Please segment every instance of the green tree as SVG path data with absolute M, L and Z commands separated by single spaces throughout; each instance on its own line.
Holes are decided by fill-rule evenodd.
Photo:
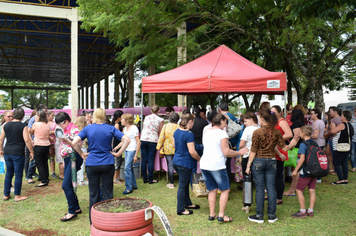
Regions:
M 103 32 L 109 36 L 112 42 L 124 49 L 118 55 L 118 59 L 128 63 L 134 62 L 139 55 L 145 55 L 150 63 L 159 63 L 161 59 L 176 51 L 176 47 L 182 44 L 182 39 L 171 38 L 175 33 L 178 26 L 184 21 L 194 20 L 198 19 L 206 24 L 201 29 L 200 34 L 189 34 L 185 43 L 189 51 L 197 50 L 201 52 L 210 51 L 218 44 L 224 43 L 231 48 L 257 64 L 268 70 L 286 71 L 290 80 L 289 85 L 293 85 L 296 89 L 298 94 L 298 102 L 306 106 L 310 99 L 315 99 L 317 108 L 321 109 L 323 102 L 323 86 L 331 90 L 337 89 L 343 86 L 344 72 L 341 68 L 351 59 L 355 51 L 344 47 L 355 39 L 354 4 L 352 0 L 249 0 L 221 0 L 217 1 L 209 0 L 185 1 L 145 1 L 141 0 L 125 1 L 115 1 L 103 0 L 100 5 L 94 0 L 78 0 L 84 22 L 83 26 L 87 29 L 92 29 L 96 32 Z M 260 101 L 257 95 L 250 107 L 255 108 Z
M 47 104 L 46 91 L 42 90 L 35 90 L 27 89 L 29 90 L 19 89 L 14 89 L 13 93 L 14 97 L 13 103 L 14 107 L 20 106 L 22 107 L 26 107 L 30 109 L 36 109 L 39 104 Z M 48 91 L 48 109 L 61 109 L 69 103 L 68 99 L 69 91 L 64 90 L 60 91 Z M 8 92 L 4 99 L 11 107 L 11 93 Z
M 5 95 L 1 94 L 0 97 L 0 110 L 10 110 L 11 108 L 11 102 L 6 99 Z

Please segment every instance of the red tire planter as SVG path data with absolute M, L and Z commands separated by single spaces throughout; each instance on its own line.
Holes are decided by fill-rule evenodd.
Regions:
M 104 202 L 123 199 L 123 200 L 132 199 L 139 199 L 137 198 L 119 198 L 117 199 L 112 199 L 97 203 L 92 207 L 91 211 L 91 215 L 92 225 L 97 229 L 105 231 L 118 232 L 135 230 L 140 229 L 151 224 L 153 219 L 154 214 L 152 210 L 152 218 L 146 221 L 145 218 L 145 209 L 140 210 L 131 212 L 117 213 L 111 213 L 98 211 L 94 207 L 99 204 Z M 140 199 L 146 201 L 150 203 L 149 208 L 153 206 L 152 202 L 148 201 L 145 199 Z
M 96 228 L 92 225 L 91 228 L 91 236 L 137 236 L 135 235 L 139 236 L 143 235 L 146 233 L 151 233 L 152 236 L 153 234 L 153 225 L 152 223 L 140 229 L 138 229 L 129 231 L 113 232 L 101 230 Z

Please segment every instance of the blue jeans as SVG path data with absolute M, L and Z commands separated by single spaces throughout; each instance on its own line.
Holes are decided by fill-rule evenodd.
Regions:
M 337 173 L 339 180 L 347 180 L 348 178 L 348 159 L 350 152 L 342 152 L 334 151 L 333 159 L 334 171 Z
M 126 191 L 133 191 L 133 189 L 137 189 L 136 179 L 135 178 L 133 166 L 133 161 L 136 151 L 124 151 L 125 155 L 125 166 L 124 170 L 125 174 L 125 179 Z
M 144 141 L 141 141 L 141 159 L 142 157 L 141 170 L 144 183 L 145 181 L 149 181 L 152 182 L 153 180 L 154 161 L 156 153 L 156 149 L 157 143 Z M 147 175 L 147 168 L 148 170 L 148 178 Z
M 352 142 L 352 151 L 350 156 L 351 162 L 351 166 L 352 168 L 356 168 L 356 155 L 355 157 L 356 153 L 356 142 Z
M 174 175 L 173 160 L 174 155 L 165 155 L 167 164 L 167 168 L 169 180 L 171 184 L 174 184 Z
M 29 162 L 29 165 L 26 178 L 28 179 L 32 179 L 33 177 L 31 176 L 35 175 L 36 165 L 35 160 L 33 157 L 32 161 Z M 40 179 L 40 176 L 37 178 Z
M 75 211 L 80 209 L 80 208 L 77 196 L 73 189 L 72 180 L 71 158 L 70 156 L 65 158 L 64 159 L 65 166 L 64 171 L 64 179 L 62 183 L 62 188 L 64 191 L 65 195 L 67 199 L 68 207 L 68 213 L 71 214 L 75 214 Z M 80 170 L 83 160 L 81 156 L 77 153 L 76 154 L 76 171 Z
M 255 158 L 252 164 L 251 169 L 255 183 L 256 189 L 256 215 L 259 217 L 264 215 L 264 198 L 265 192 L 264 194 L 265 187 L 267 188 L 268 200 L 268 208 L 267 210 L 268 216 L 275 216 L 276 212 L 276 197 L 275 180 L 277 169 L 277 161 L 275 160 L 264 158 Z
M 173 165 L 175 170 L 178 174 L 179 178 L 179 186 L 177 194 L 177 212 L 183 212 L 185 211 L 185 207 L 192 205 L 192 203 L 189 194 L 189 186 L 190 180 L 192 173 L 192 169 L 191 169 L 174 164 Z
M 10 190 L 12 185 L 11 183 L 13 177 L 15 173 L 15 180 L 14 185 L 15 183 L 14 189 L 15 187 L 14 195 L 21 195 L 22 180 L 23 174 L 23 170 L 24 166 L 25 158 L 24 156 L 6 155 L 4 155 L 6 166 L 7 169 L 4 184 L 4 196 L 9 196 L 10 194 Z

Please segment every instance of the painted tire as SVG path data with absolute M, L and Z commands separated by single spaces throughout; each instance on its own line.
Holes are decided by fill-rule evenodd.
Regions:
M 152 223 L 142 228 L 129 231 L 115 232 L 106 231 L 95 228 L 92 224 L 91 229 L 91 236 L 137 236 L 135 235 L 139 236 L 143 235 L 147 233 L 151 233 L 152 236 L 153 234 L 153 225 Z
M 99 204 L 104 202 L 122 199 L 139 199 L 137 198 L 119 198 L 117 199 L 112 199 L 97 203 L 92 207 L 91 211 L 91 215 L 92 225 L 97 229 L 105 231 L 118 232 L 135 230 L 140 229 L 152 223 L 153 218 L 154 214 L 152 210 L 152 218 L 146 221 L 145 218 L 145 209 L 140 210 L 131 212 L 117 213 L 110 213 L 98 211 L 93 208 Z M 150 208 L 153 205 L 149 200 Z M 146 199 L 141 199 L 146 201 Z

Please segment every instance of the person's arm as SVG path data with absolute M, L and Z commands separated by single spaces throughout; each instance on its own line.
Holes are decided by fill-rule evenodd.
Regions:
M 319 136 L 319 129 L 314 129 L 316 130 L 312 130 L 314 131 L 312 135 L 311 136 L 312 139 L 317 139 Z
M 3 124 L 1 127 L 0 142 L 0 156 L 3 156 L 3 145 L 5 137 L 4 126 Z
M 297 165 L 295 169 L 292 173 L 292 175 L 291 173 L 292 177 L 296 176 L 299 170 L 302 166 L 305 160 L 305 154 L 300 154 L 300 158 Z
M 29 133 L 30 135 L 34 135 L 35 130 L 36 126 L 36 124 L 33 124 L 32 128 L 29 129 Z
M 293 134 L 289 126 L 287 121 L 286 120 L 282 120 L 280 123 L 280 127 L 281 127 L 284 133 L 282 137 L 283 137 L 284 140 L 288 140 L 292 138 L 293 136 Z
M 246 169 L 245 173 L 246 172 L 248 174 L 250 174 L 251 173 L 250 168 L 254 159 L 256 155 L 256 152 L 254 152 L 250 151 L 249 158 Z
M 289 145 L 285 145 L 285 147 L 281 149 L 284 151 L 292 150 L 297 144 L 299 140 L 299 138 L 297 139 L 293 138 Z
M 138 159 L 138 154 L 140 150 L 140 146 L 141 144 L 140 140 L 138 136 L 136 136 L 135 139 L 137 143 L 136 150 L 134 158 L 134 163 L 136 163 Z
M 164 120 L 163 119 L 159 126 L 158 136 L 159 135 L 160 135 L 162 129 L 164 124 Z
M 158 150 L 162 148 L 160 147 L 162 147 L 165 140 L 165 132 L 166 126 L 161 133 L 160 131 L 159 137 L 156 148 Z
M 284 161 L 286 160 L 286 156 L 283 154 L 278 150 L 278 146 L 276 146 L 274 150 L 275 150 L 275 152 L 283 162 Z
M 30 157 L 29 155 L 30 161 L 32 161 L 34 156 L 33 155 L 33 148 L 31 136 L 29 134 L 28 127 L 25 127 L 23 131 L 23 138 L 27 147 L 28 148 L 30 152 Z
M 329 131 L 329 134 L 335 134 L 345 129 L 345 125 L 342 123 L 337 126 L 333 128 Z
M 245 147 L 247 142 L 248 141 L 242 140 L 240 140 L 239 149 L 241 149 Z
M 113 151 L 117 151 L 123 144 L 121 141 L 117 146 L 113 148 Z
M 221 148 L 223 153 L 225 157 L 234 157 L 238 156 L 243 155 L 248 151 L 248 148 L 244 148 L 239 150 L 240 151 L 235 151 L 229 148 L 228 138 L 224 138 L 222 139 L 221 140 Z
M 194 142 L 189 142 L 191 143 L 187 143 L 187 145 L 189 152 L 192 157 L 193 158 L 197 160 L 198 161 L 200 161 L 200 157 L 196 151 L 195 149 L 195 145 Z
M 115 153 L 116 152 L 110 152 L 116 157 L 120 157 L 125 150 L 127 148 L 131 141 L 129 137 L 127 135 L 123 135 L 125 136 L 122 136 L 121 141 L 122 145 L 119 151 Z
M 175 148 L 175 141 L 174 136 L 172 142 L 172 147 Z
M 74 148 L 77 153 L 84 159 L 82 160 L 86 160 L 89 154 L 90 153 L 84 153 L 81 149 L 79 143 L 82 141 L 80 136 L 76 136 L 73 141 L 72 141 L 70 145 Z M 67 140 L 66 138 L 65 140 Z

